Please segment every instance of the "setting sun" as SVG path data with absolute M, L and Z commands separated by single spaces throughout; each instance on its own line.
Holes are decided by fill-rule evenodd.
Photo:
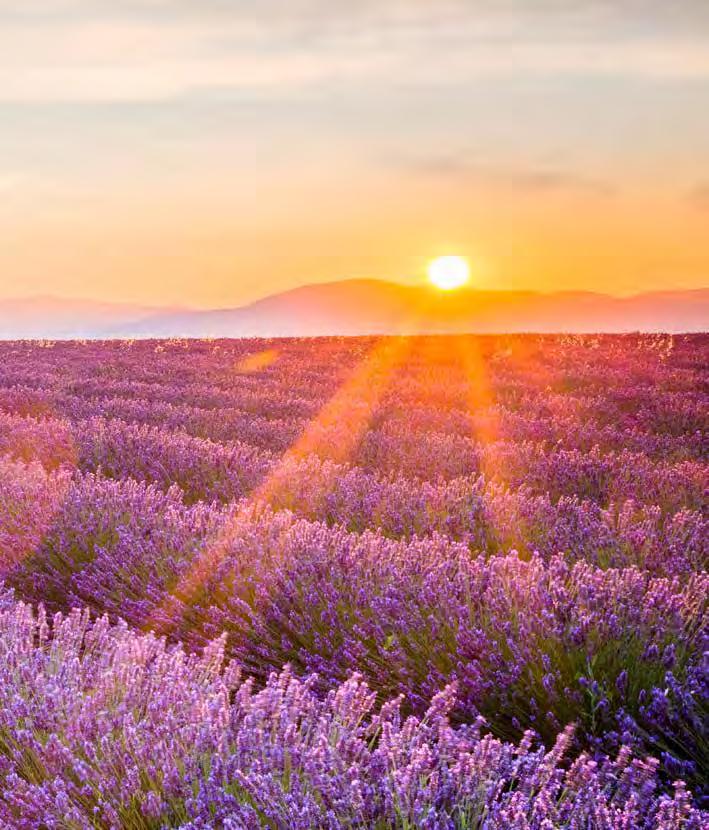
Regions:
M 433 285 L 442 290 L 450 290 L 458 288 L 464 285 L 468 282 L 470 274 L 467 260 L 461 256 L 448 256 L 437 257 L 428 265 L 428 278 Z

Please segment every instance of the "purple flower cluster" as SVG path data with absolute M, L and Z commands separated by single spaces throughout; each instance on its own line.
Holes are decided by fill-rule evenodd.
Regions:
M 0 828 L 342 828 L 705 828 L 708 814 L 709 608 L 707 473 L 709 406 L 709 337 L 701 336 L 479 337 L 0 344 L 0 582 L 0 813 Z
M 548 750 L 539 746 L 529 732 L 515 745 L 487 734 L 482 717 L 467 726 L 453 726 L 449 717 L 456 701 L 455 685 L 448 685 L 433 698 L 421 717 L 405 715 L 397 698 L 377 708 L 371 688 L 356 674 L 323 695 L 316 694 L 317 677 L 298 679 L 288 669 L 272 674 L 259 689 L 232 663 L 224 663 L 223 640 L 213 641 L 198 658 L 151 635 L 141 635 L 78 611 L 49 620 L 41 607 L 37 613 L 8 594 L 0 595 L 0 651 L 5 669 L 0 677 L 0 823 L 9 828 L 70 827 L 84 828 L 171 827 L 193 830 L 205 828 L 284 828 L 398 827 L 544 830 L 556 827 L 665 830 L 706 828 L 706 816 L 692 805 L 691 795 L 679 779 L 671 796 L 659 791 L 656 760 L 634 759 L 627 748 L 599 762 L 586 753 L 572 757 L 573 729 L 563 729 Z

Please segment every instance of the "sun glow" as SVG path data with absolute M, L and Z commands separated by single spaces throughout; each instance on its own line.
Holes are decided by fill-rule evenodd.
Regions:
M 442 256 L 432 260 L 428 267 L 428 277 L 430 282 L 439 289 L 447 291 L 459 288 L 466 284 L 469 280 L 470 275 L 470 271 L 468 263 L 466 259 L 461 256 Z

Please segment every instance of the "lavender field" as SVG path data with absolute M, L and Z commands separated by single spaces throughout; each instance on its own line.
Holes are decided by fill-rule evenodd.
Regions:
M 627 335 L 0 343 L 0 828 L 228 828 L 448 828 L 498 830 L 709 828 L 707 430 L 709 411 L 709 336 Z

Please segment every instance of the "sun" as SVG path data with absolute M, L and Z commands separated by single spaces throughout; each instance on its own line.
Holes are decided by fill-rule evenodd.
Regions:
M 469 265 L 466 259 L 459 256 L 448 255 L 439 257 L 431 261 L 428 267 L 428 280 L 440 290 L 448 291 L 462 287 L 469 281 L 470 273 Z

